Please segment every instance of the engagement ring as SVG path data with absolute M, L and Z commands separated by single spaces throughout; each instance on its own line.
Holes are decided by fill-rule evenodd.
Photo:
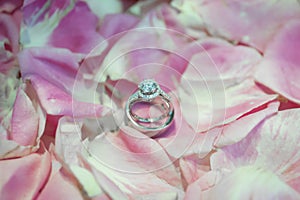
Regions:
M 151 79 L 148 79 L 141 82 L 138 86 L 138 90 L 130 96 L 126 104 L 126 115 L 129 120 L 129 124 L 134 128 L 142 132 L 150 137 L 156 136 L 157 135 L 168 128 L 171 124 L 174 117 L 174 110 L 173 105 L 171 101 L 171 97 L 161 89 L 157 82 Z M 160 114 L 157 116 L 153 116 L 149 113 L 143 113 L 148 116 L 142 116 L 138 114 L 134 111 L 136 106 L 137 107 L 141 106 L 150 106 L 148 110 L 152 107 L 159 111 Z

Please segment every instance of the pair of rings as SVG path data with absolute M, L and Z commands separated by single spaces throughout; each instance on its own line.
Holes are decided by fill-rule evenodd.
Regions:
M 138 84 L 138 90 L 130 96 L 126 104 L 125 111 L 128 120 L 128 124 L 134 128 L 142 132 L 150 137 L 156 136 L 157 135 L 168 128 L 172 123 L 174 116 L 174 109 L 173 105 L 171 101 L 171 97 L 161 89 L 158 83 L 151 79 L 147 79 Z M 155 106 L 159 109 L 162 114 L 161 115 L 152 117 L 153 116 L 142 116 L 134 112 L 135 106 L 138 106 L 140 104 L 147 104 L 151 106 Z

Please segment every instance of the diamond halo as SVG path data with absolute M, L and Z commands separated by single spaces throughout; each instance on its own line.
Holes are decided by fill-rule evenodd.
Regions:
M 147 80 L 142 81 L 138 86 L 139 89 L 138 94 L 140 97 L 146 100 L 150 100 L 156 97 L 160 94 L 161 90 L 159 86 L 154 80 L 150 79 L 145 79 Z

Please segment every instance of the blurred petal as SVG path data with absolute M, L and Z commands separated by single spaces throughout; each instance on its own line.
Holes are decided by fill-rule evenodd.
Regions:
M 211 166 L 213 171 L 218 171 L 222 173 L 221 182 L 217 181 L 215 187 L 218 192 L 225 190 L 228 191 L 227 195 L 235 195 L 233 191 L 239 191 L 246 190 L 242 193 L 250 197 L 257 195 L 270 198 L 279 197 L 293 198 L 297 199 L 300 195 L 295 193 L 299 191 L 299 185 L 300 181 L 299 170 L 300 154 L 298 142 L 300 137 L 300 127 L 298 123 L 294 123 L 300 118 L 300 109 L 290 109 L 292 110 L 279 111 L 278 114 L 266 119 L 251 131 L 246 138 L 237 143 L 224 147 L 211 156 Z M 207 191 L 208 195 L 218 194 L 212 189 Z M 271 181 L 274 187 L 265 183 Z M 241 194 L 237 193 L 237 199 Z M 236 187 L 242 187 L 240 190 Z
M 180 55 L 179 45 L 170 36 L 170 34 L 175 34 L 168 30 L 148 27 L 149 28 L 144 28 L 129 30 L 110 38 L 107 42 L 113 44 L 107 53 L 102 55 L 103 59 L 99 58 L 89 67 L 94 70 L 91 75 L 95 81 L 104 82 L 108 77 L 113 80 L 126 79 L 132 82 L 138 83 L 144 79 L 151 78 L 155 79 L 156 81 L 170 90 L 174 89 L 176 84 L 178 81 L 186 66 L 177 65 L 175 66 L 170 65 L 170 61 L 174 56 L 179 57 Z M 87 57 L 85 61 L 86 62 L 92 58 Z M 100 45 L 96 48 L 102 48 Z
M 50 17 L 57 12 L 59 12 L 63 11 L 69 7 L 71 2 L 72 1 L 68 0 L 53 1 L 41 0 L 24 0 L 24 4 L 22 9 L 24 18 L 24 23 L 28 26 L 33 26 L 40 22 L 44 20 L 46 21 L 48 17 Z
M 1 123 L 1 133 L 0 158 L 11 158 L 23 156 L 35 151 L 39 148 L 40 140 L 45 128 L 46 118 L 45 114 L 40 105 L 31 84 L 27 82 L 19 87 L 17 95 L 16 100 L 13 100 L 14 104 L 9 113 Z
M 67 163 L 78 163 L 77 154 L 81 152 L 83 156 L 90 164 L 91 169 L 95 176 L 99 184 L 110 196 L 114 196 L 112 191 L 114 191 L 113 186 L 117 190 L 123 191 L 119 195 L 123 193 L 130 196 L 135 195 L 144 195 L 157 192 L 180 192 L 176 187 L 180 187 L 180 178 L 171 161 L 161 147 L 155 141 L 132 129 L 125 127 L 117 134 L 111 133 L 107 134 L 98 132 L 102 129 L 92 130 L 99 133 L 97 137 L 90 141 L 85 140 L 83 143 L 81 138 L 88 130 L 82 122 L 74 124 L 66 119 L 62 119 L 58 128 L 56 143 L 59 154 L 63 156 Z M 147 183 L 145 183 L 144 179 L 147 179 Z M 88 154 L 84 153 L 87 149 Z M 108 183 L 111 187 L 107 187 Z
M 19 44 L 18 46 L 19 32 L 20 31 L 19 28 L 20 22 L 12 15 L 1 13 L 0 14 L 0 24 L 1 28 L 0 35 L 1 40 L 4 40 L 2 39 L 7 38 L 9 42 L 7 45 L 9 46 L 9 50 L 10 50 L 14 53 L 16 53 L 18 50 Z M 8 48 L 7 46 L 6 48 Z
M 272 172 L 254 168 L 248 167 L 241 167 L 230 174 L 223 179 L 208 193 L 204 193 L 204 199 L 230 199 L 234 200 L 245 199 L 264 199 L 268 200 L 277 199 L 300 199 L 300 194 L 298 193 L 286 184 L 277 176 Z
M 60 21 L 58 25 L 55 29 L 50 37 L 49 44 L 52 46 L 63 48 L 67 48 L 73 52 L 79 53 L 83 53 L 87 54 L 97 45 L 103 40 L 99 33 L 96 30 L 98 24 L 98 20 L 97 16 L 92 13 L 85 2 L 78 2 L 72 10 Z
M 292 21 L 286 24 L 282 28 L 269 44 L 267 47 L 264 58 L 260 65 L 257 68 L 255 76 L 256 80 L 269 88 L 274 91 L 280 94 L 289 100 L 296 103 L 300 104 L 300 96 L 299 92 L 300 88 L 300 82 L 298 78 L 300 75 L 300 71 L 299 67 L 300 63 L 300 54 L 298 50 L 298 42 L 300 38 L 300 25 L 299 21 Z
M 267 108 L 242 117 L 233 122 L 222 127 L 220 133 L 217 138 L 214 145 L 217 147 L 221 147 L 236 143 L 243 139 L 244 138 L 261 122 L 268 117 L 269 117 L 277 112 L 278 110 L 279 103 L 277 102 L 275 103 L 271 103 L 266 106 L 268 106 Z M 243 131 L 240 130 L 240 127 L 243 127 Z
M 0 161 L 1 180 L 0 182 L 1 198 L 6 199 L 35 199 L 39 192 L 43 187 L 47 180 L 50 172 L 51 166 L 50 156 L 47 152 L 44 155 L 32 154 L 26 157 L 9 160 L 4 160 Z
M 187 156 L 186 156 L 180 159 L 180 167 L 182 174 L 183 177 L 186 182 L 187 186 L 191 184 L 204 175 L 209 172 L 210 168 L 210 164 L 209 160 L 210 156 L 208 156 L 202 159 L 197 156 L 197 154 L 193 154 L 195 155 Z
M 22 0 L 2 0 L 0 3 L 0 12 L 3 12 L 10 13 L 14 11 L 16 11 L 14 10 L 22 6 L 23 2 Z
M 199 28 L 206 28 L 213 36 L 224 37 L 229 40 L 244 43 L 263 51 L 267 43 L 281 26 L 291 19 L 300 18 L 300 7 L 298 1 L 294 0 L 288 2 L 278 1 L 272 1 L 266 2 L 262 0 L 256 0 L 251 2 L 230 0 L 223 1 L 215 0 L 209 2 L 202 0 L 175 0 L 171 3 L 184 14 L 182 15 L 191 15 L 191 13 L 197 13 L 196 17 L 191 17 L 187 23 L 193 20 L 199 22 L 196 27 Z
M 60 88 L 37 76 L 31 76 L 27 78 L 32 82 L 33 86 L 36 91 L 42 106 L 48 114 L 55 115 L 64 115 L 76 117 L 86 117 L 90 116 L 91 117 L 102 116 L 106 114 L 109 110 L 109 108 L 96 103 L 97 104 L 91 103 L 78 101 L 71 95 L 67 93 Z
M 37 151 L 39 147 L 37 146 L 24 146 L 20 145 L 16 142 L 12 140 L 7 140 L 1 139 L 0 142 L 0 159 L 14 158 L 21 157 L 25 156 L 29 154 Z
M 59 172 L 55 172 L 51 175 L 50 179 L 40 194 L 37 199 L 39 200 L 48 199 L 66 199 L 83 200 L 84 198 L 80 192 L 79 188 L 78 187 L 67 174 L 64 174 L 63 171 L 57 171 Z
M 128 30 L 132 28 L 138 23 L 139 20 L 140 19 L 135 16 L 127 14 L 114 14 L 110 15 L 106 15 L 102 23 L 99 31 L 102 36 L 106 38 L 112 37 L 114 35 Z
M 96 156 L 96 158 L 112 168 L 118 171 L 126 171 L 130 173 L 144 173 L 147 171 L 152 171 L 153 173 L 152 177 L 158 180 L 162 179 L 171 185 L 177 186 L 180 185 L 180 180 L 178 175 L 173 165 L 170 165 L 172 162 L 168 157 L 162 147 L 153 140 L 145 136 L 131 128 L 123 127 L 123 131 L 120 131 L 118 135 L 115 136 L 107 134 L 105 137 L 99 137 L 89 144 L 89 151 L 91 154 Z M 113 160 L 107 153 L 109 152 L 115 155 Z
M 253 67 L 260 61 L 261 57 L 255 50 L 241 46 L 231 46 L 227 44 L 219 43 L 219 46 L 210 46 L 203 42 L 208 46 L 202 46 L 207 49 L 195 54 L 191 60 L 186 70 L 182 76 L 180 86 L 178 90 L 181 101 L 182 109 L 189 112 L 183 112 L 183 116 L 196 132 L 202 132 L 210 129 L 216 126 L 226 124 L 233 121 L 254 109 L 276 98 L 276 95 L 267 95 L 256 85 L 252 79 Z M 202 41 L 198 44 L 201 46 Z
M 4 66 L 10 61 L 12 61 L 19 50 L 19 39 L 20 25 L 21 17 L 20 17 L 18 12 L 17 11 L 14 15 L 12 14 L 0 13 L 0 72 L 4 72 L 5 68 Z
M 11 116 L 11 112 L 13 108 L 13 105 L 17 95 L 18 88 L 21 82 L 18 78 L 19 69 L 15 68 L 11 68 L 7 73 L 0 73 L 0 117 L 1 125 L 2 125 L 6 128 L 8 128 L 10 123 Z
M 18 55 L 21 71 L 23 78 L 27 76 L 32 74 L 36 74 L 48 81 L 53 83 L 56 85 L 60 86 L 64 89 L 70 92 L 72 91 L 78 67 L 79 67 L 78 58 L 69 51 L 65 49 L 39 47 L 37 48 L 33 48 L 25 49 Z
M 22 46 L 26 48 L 28 47 L 32 47 L 45 46 L 48 42 L 50 37 L 54 30 L 58 25 L 61 19 L 74 7 L 73 3 L 69 0 L 56 1 L 42 0 L 28 0 L 24 2 L 23 9 L 24 22 L 21 28 L 20 39 Z
M 41 136 L 44 130 L 45 124 L 45 114 L 41 109 L 36 96 L 30 85 L 26 86 L 23 85 L 24 88 L 19 88 L 17 96 L 15 101 L 12 115 L 11 126 L 11 133 L 9 138 L 24 146 L 31 145 L 36 145 L 37 136 Z
M 121 13 L 123 10 L 123 0 L 114 0 L 106 1 L 90 0 L 86 0 L 86 2 L 95 15 L 96 15 L 101 19 L 107 15 L 110 14 Z

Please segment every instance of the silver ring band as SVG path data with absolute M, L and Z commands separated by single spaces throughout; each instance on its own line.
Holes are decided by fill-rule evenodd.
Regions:
M 156 135 L 166 129 L 170 126 L 173 120 L 174 116 L 174 108 L 169 95 L 164 92 L 154 80 L 148 79 L 141 82 L 138 87 L 140 89 L 130 96 L 127 102 L 125 107 L 126 115 L 129 120 L 130 125 L 134 128 L 142 132 L 151 137 Z M 152 105 L 159 105 L 164 114 L 157 117 L 149 118 L 142 117 L 134 113 L 132 109 L 136 103 L 146 103 Z

